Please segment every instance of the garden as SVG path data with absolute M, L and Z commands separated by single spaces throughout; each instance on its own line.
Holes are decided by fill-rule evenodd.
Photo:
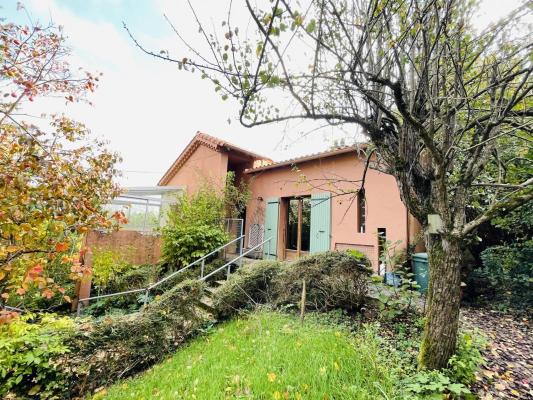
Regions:
M 384 242 L 381 261 L 393 275 L 392 283 L 372 274 L 368 257 L 356 250 L 317 252 L 290 262 L 263 260 L 233 266 L 227 280 L 225 270 L 205 281 L 197 277 L 218 270 L 226 261 L 213 256 L 181 273 L 175 273 L 229 240 L 223 220 L 243 213 L 249 194 L 230 173 L 222 182 L 206 182 L 197 193 L 183 195 L 169 213 L 167 225 L 161 229 L 162 255 L 161 262 L 139 266 L 129 261 L 129 249 L 86 248 L 83 240 L 90 231 L 114 232 L 127 222 L 123 212 L 109 212 L 105 206 L 122 192 L 116 182 L 120 157 L 94 138 L 85 125 L 60 114 L 43 115 L 40 126 L 27 122 L 23 106 L 43 98 L 62 98 L 67 104 L 86 101 L 101 81 L 98 73 L 70 68 L 63 30 L 56 26 L 26 26 L 0 21 L 1 76 L 0 125 L 0 397 L 7 399 L 248 398 L 299 399 L 453 399 L 494 398 L 532 398 L 531 371 L 532 248 L 531 167 L 530 131 L 520 118 L 530 116 L 530 65 L 487 73 L 478 57 L 465 64 L 465 74 L 478 80 L 479 93 L 469 93 L 473 106 L 490 109 L 493 103 L 508 104 L 509 116 L 491 120 L 489 129 L 451 129 L 450 110 L 445 112 L 449 138 L 423 136 L 426 128 L 399 103 L 400 118 L 393 113 L 347 116 L 365 125 L 375 146 L 368 159 L 379 153 L 402 186 L 409 209 L 425 226 L 430 269 L 429 295 L 422 294 L 412 270 L 413 248 L 397 253 L 394 243 Z M 314 19 L 306 22 L 286 4 L 257 19 L 266 38 L 259 46 L 246 42 L 242 57 L 253 57 L 279 57 L 270 35 L 280 38 L 289 28 L 315 39 L 315 31 L 331 28 Z M 249 77 L 239 75 L 251 65 L 246 59 L 228 81 L 230 85 L 243 85 L 243 117 L 257 121 L 247 108 L 249 101 L 257 101 L 259 114 L 271 117 L 259 92 L 264 88 L 285 87 L 289 79 L 276 76 L 272 61 L 260 60 L 252 88 Z M 405 29 L 405 16 L 419 18 L 422 10 L 372 3 L 387 12 L 365 15 L 376 24 L 389 27 L 386 15 L 398 15 L 406 35 L 377 39 L 368 49 L 387 43 L 412 48 L 419 41 L 418 29 L 431 29 L 441 10 L 425 24 Z M 176 274 L 146 295 L 142 291 L 89 302 L 75 312 L 80 286 L 91 279 L 93 296 L 145 288 L 171 274 Z M 527 72 L 515 95 L 503 93 L 498 102 L 484 80 L 513 83 Z M 338 92 L 371 94 L 376 84 L 402 92 L 402 86 L 374 76 L 371 90 L 362 87 Z M 452 24 L 438 41 L 464 40 L 463 25 Z M 439 209 L 444 229 L 431 233 L 425 221 Z M 502 46 L 502 60 L 517 60 L 523 49 Z M 489 135 L 495 125 L 513 127 L 513 136 Z M 210 71 L 205 74 L 227 100 L 229 92 Z M 220 46 L 223 74 L 228 73 L 228 47 Z M 305 116 L 337 123 L 340 115 L 309 114 Z M 447 63 L 451 53 L 446 58 L 428 61 L 447 64 L 441 71 L 463 71 Z M 451 2 L 445 21 L 455 19 L 459 10 Z M 341 16 L 324 5 L 321 11 L 342 22 Z M 329 103 L 309 106 L 309 110 L 336 109 Z M 444 76 L 443 84 L 460 81 L 462 76 Z M 455 122 L 467 118 L 465 109 L 453 118 Z M 413 176 L 405 177 L 407 159 L 415 161 L 408 169 Z M 437 115 L 431 126 L 441 126 L 443 117 Z M 420 146 L 403 153 L 408 142 Z M 439 321 L 439 308 L 450 318 Z M 433 92 L 412 101 L 423 103 Z M 332 48 L 323 42 L 316 51 Z M 339 41 L 343 31 L 330 36 Z M 237 30 L 223 35 L 228 41 Z M 409 51 L 397 59 L 409 60 Z M 178 61 L 185 70 L 189 60 Z M 475 149 L 494 144 L 483 152 Z M 335 74 L 328 82 L 340 82 Z M 502 33 L 513 27 L 504 24 Z M 371 29 L 366 38 L 376 37 Z

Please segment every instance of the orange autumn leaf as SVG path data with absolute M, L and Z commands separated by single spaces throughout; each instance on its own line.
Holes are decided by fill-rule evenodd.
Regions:
M 55 248 L 56 251 L 59 252 L 63 252 L 69 249 L 69 243 L 65 242 L 58 242 L 60 243 L 56 243 Z

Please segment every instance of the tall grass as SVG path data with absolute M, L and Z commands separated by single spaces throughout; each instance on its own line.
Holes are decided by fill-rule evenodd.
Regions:
M 274 399 L 387 399 L 398 398 L 395 392 L 395 369 L 386 354 L 382 354 L 375 330 L 370 327 L 363 328 L 354 335 L 340 327 L 309 320 L 302 325 L 294 317 L 272 312 L 259 312 L 247 318 L 234 320 L 220 326 L 210 334 L 199 338 L 167 360 L 136 378 L 124 381 L 110 388 L 105 399 L 222 399 L 235 398 Z

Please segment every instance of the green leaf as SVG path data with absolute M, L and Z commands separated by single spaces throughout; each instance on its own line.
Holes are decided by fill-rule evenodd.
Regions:
M 316 27 L 316 21 L 317 20 L 313 19 L 307 24 L 306 28 L 306 32 L 310 34 L 315 31 Z

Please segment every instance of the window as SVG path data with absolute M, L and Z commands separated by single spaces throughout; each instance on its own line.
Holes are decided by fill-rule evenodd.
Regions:
M 379 228 L 377 229 L 378 237 L 378 255 L 380 259 L 381 259 L 385 250 L 386 242 L 387 238 L 386 237 L 386 228 Z
M 366 203 L 365 190 L 362 188 L 357 195 L 357 228 L 359 233 L 365 233 L 366 229 Z
M 298 238 L 298 221 L 299 199 L 290 199 L 288 205 L 287 235 L 286 245 L 286 249 L 297 250 Z
M 287 221 L 287 227 L 286 248 L 291 250 L 304 251 L 309 251 L 310 245 L 310 227 L 311 205 L 310 198 L 304 197 L 306 198 L 292 198 L 288 200 Z

